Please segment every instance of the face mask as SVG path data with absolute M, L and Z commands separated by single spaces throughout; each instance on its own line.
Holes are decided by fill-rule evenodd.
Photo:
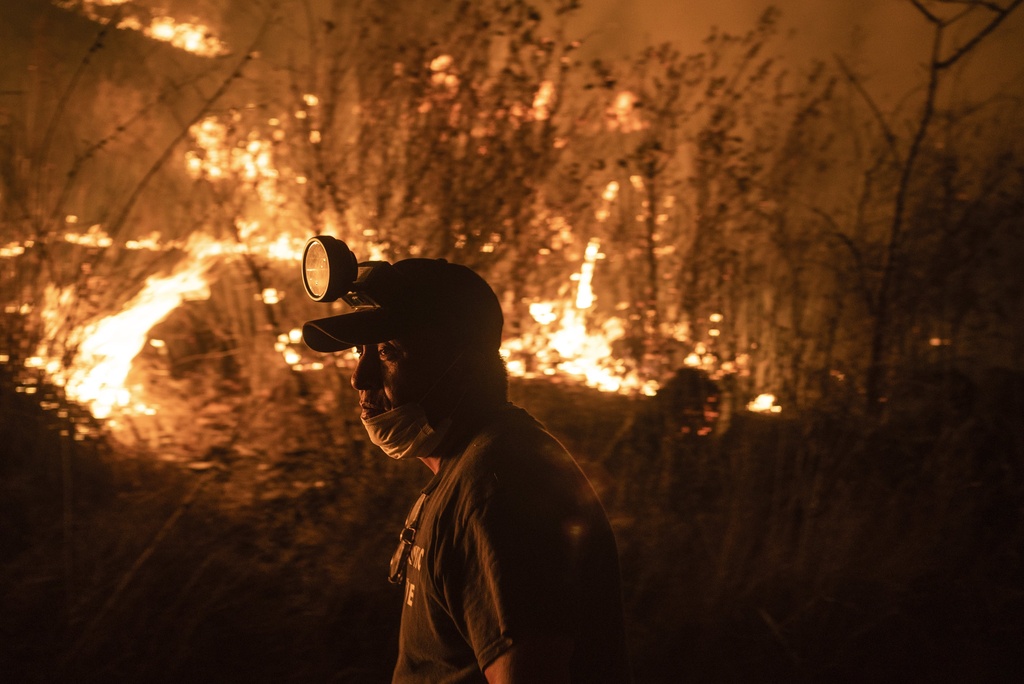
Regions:
M 429 456 L 438 445 L 451 424 L 450 418 L 446 420 L 436 429 L 431 427 L 421 406 L 417 403 L 409 403 L 362 421 L 371 441 L 378 446 L 392 459 L 403 459 Z

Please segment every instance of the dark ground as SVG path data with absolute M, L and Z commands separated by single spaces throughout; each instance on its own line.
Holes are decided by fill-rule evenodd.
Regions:
M 1018 681 L 1024 632 L 1024 530 L 1020 414 L 979 402 L 967 420 L 940 421 L 933 408 L 900 418 L 899 428 L 874 429 L 839 411 L 787 418 L 735 417 L 726 433 L 699 439 L 670 436 L 659 403 L 543 383 L 516 382 L 513 397 L 536 413 L 574 452 L 602 495 L 619 538 L 636 681 Z M 313 430 L 290 397 L 270 397 L 261 408 L 232 408 L 217 421 L 196 421 L 210 435 L 231 434 L 202 452 L 127 449 L 104 439 L 77 442 L 59 434 L 68 422 L 4 384 L 0 433 L 0 671 L 7 682 L 387 681 L 394 654 L 400 595 L 384 578 L 397 529 L 427 470 L 389 461 L 368 447 L 354 420 L 336 420 L 328 432 Z

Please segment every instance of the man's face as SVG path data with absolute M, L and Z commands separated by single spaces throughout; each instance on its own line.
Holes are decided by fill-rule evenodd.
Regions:
M 434 385 L 443 371 L 436 355 L 427 347 L 412 340 L 393 340 L 381 343 L 358 347 L 359 359 L 351 378 L 351 384 L 358 391 L 361 415 L 364 420 L 411 402 L 420 402 L 429 389 Z

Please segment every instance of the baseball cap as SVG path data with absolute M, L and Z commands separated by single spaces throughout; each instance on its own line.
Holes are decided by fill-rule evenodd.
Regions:
M 302 329 L 303 340 L 308 347 L 318 352 L 335 352 L 362 345 L 373 344 L 401 337 L 417 330 L 435 329 L 456 341 L 496 350 L 500 347 L 503 316 L 498 298 L 485 280 L 470 268 L 441 259 L 410 258 L 390 264 L 381 262 L 374 273 L 359 285 L 359 293 L 373 302 L 372 306 L 356 308 L 337 315 L 305 322 Z

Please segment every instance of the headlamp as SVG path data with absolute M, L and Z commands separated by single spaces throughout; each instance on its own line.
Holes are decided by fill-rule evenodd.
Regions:
M 354 254 L 344 242 L 331 236 L 321 235 L 309 239 L 304 248 L 302 260 L 302 279 L 307 295 L 316 302 L 331 302 L 342 299 L 355 309 L 377 308 L 378 304 L 368 292 L 379 288 L 381 278 L 387 279 L 392 264 L 382 261 L 358 262 Z
M 303 251 L 302 277 L 304 287 L 309 297 L 315 301 L 332 302 L 344 295 L 351 287 L 357 276 L 357 261 L 355 256 L 344 242 L 333 237 L 324 235 L 314 237 L 308 240 Z

